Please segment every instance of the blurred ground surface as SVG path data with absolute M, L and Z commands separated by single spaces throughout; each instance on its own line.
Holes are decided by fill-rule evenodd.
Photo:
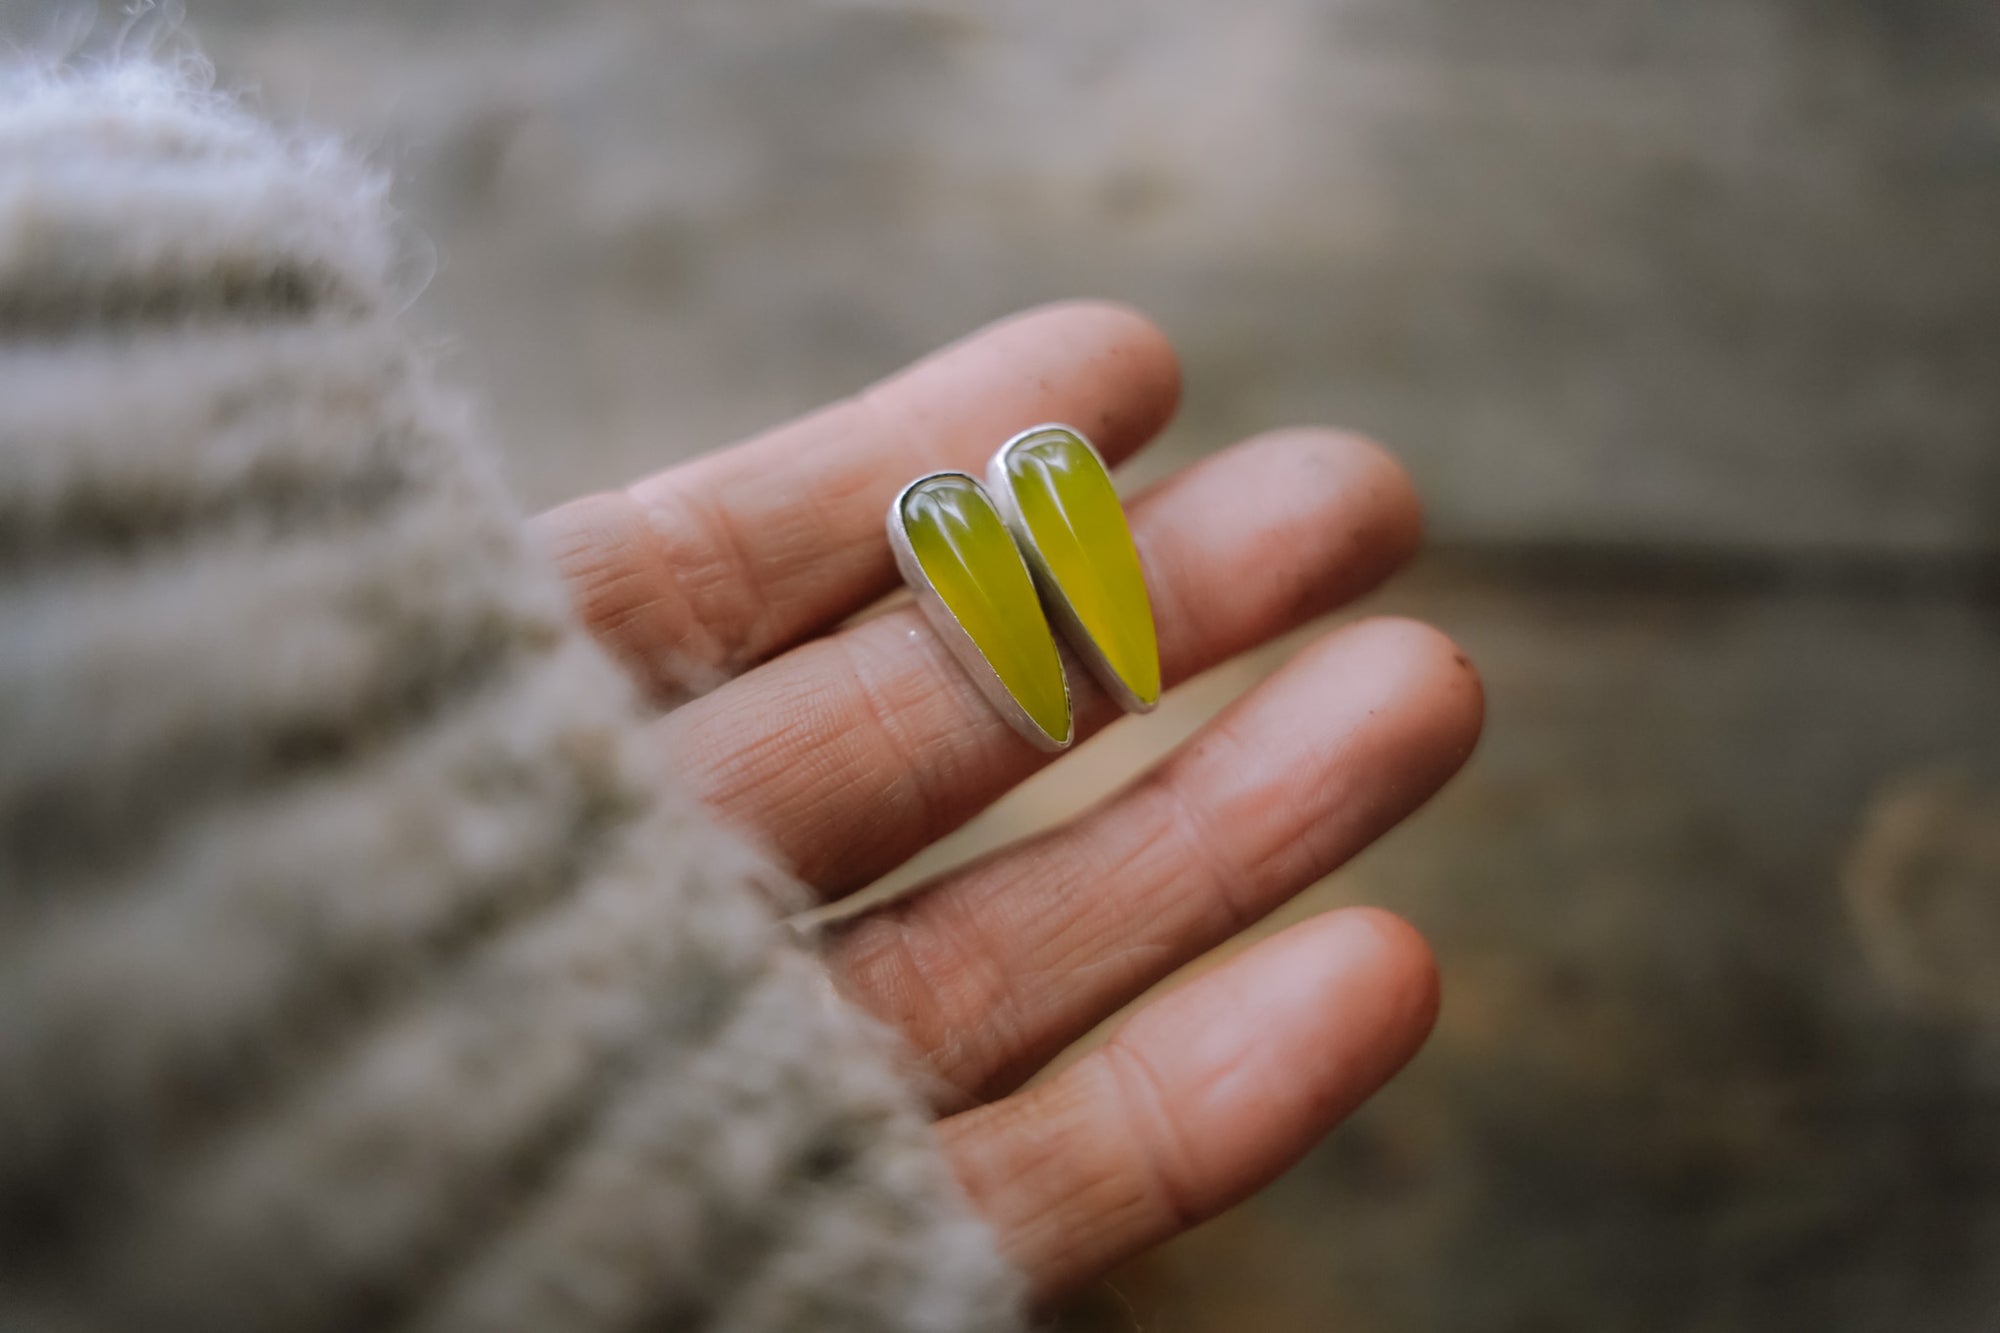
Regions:
M 1489 680 L 1492 728 L 1474 768 L 1433 808 L 1300 904 L 1380 901 L 1412 916 L 1439 946 L 1448 988 L 1440 1034 L 1407 1077 L 1269 1193 L 1128 1271 L 1066 1317 L 1075 1330 L 1862 1330 L 1991 1333 L 2000 1314 L 2000 574 L 2000 10 L 1988 0 L 1364 0 L 711 3 L 188 0 L 226 82 L 356 135 L 392 168 L 436 267 L 417 316 L 453 336 L 455 370 L 484 395 L 518 489 L 533 503 L 625 479 L 849 389 L 983 320 L 1045 297 L 1091 292 L 1135 300 L 1169 327 L 1187 361 L 1188 410 L 1141 475 L 1260 427 L 1301 418 L 1358 425 L 1395 445 L 1426 487 L 1440 553 L 1377 605 L 1435 618 L 1468 646 Z M 1159 751 L 1277 661 L 1279 649 L 1222 670 L 1028 786 L 926 865 L 1049 819 Z

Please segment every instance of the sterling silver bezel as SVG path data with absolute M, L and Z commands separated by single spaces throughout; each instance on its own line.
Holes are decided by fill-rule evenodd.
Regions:
M 1078 439 L 1109 477 L 1109 469 L 1087 434 L 1066 423 L 1046 422 L 1020 431 L 1005 442 L 989 461 L 986 471 L 986 486 L 1026 562 L 1056 624 L 1079 659 L 1104 690 L 1127 712 L 1143 714 L 1157 707 L 1158 699 L 1148 702 L 1136 695 L 1113 667 L 1093 636 L 1089 633 L 1051 569 L 1020 512 L 1006 461 L 1012 450 L 1034 438 L 1052 432 L 1061 432 Z
M 904 503 L 911 491 L 924 484 L 944 478 L 958 478 L 968 483 L 992 506 L 1011 535 L 1012 528 L 992 494 L 970 473 L 946 469 L 915 478 L 896 493 L 886 515 L 887 536 L 897 567 L 934 632 L 989 703 L 1017 733 L 1044 752 L 1057 753 L 1070 747 L 1076 731 L 1074 702 L 1058 642 L 1058 667 L 1069 725 L 1067 734 L 1059 738 L 1048 734 L 1020 704 L 928 578 L 910 542 L 904 519 Z M 1034 585 L 1033 571 L 1016 547 L 1016 557 Z

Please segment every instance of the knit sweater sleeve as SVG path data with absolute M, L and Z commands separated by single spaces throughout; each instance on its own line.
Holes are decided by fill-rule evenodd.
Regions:
M 0 91 L 0 1327 L 29 1330 L 794 1330 L 997 1330 L 1014 1326 L 1014 1283 L 964 1204 L 884 1043 L 772 923 L 773 872 L 675 795 L 641 736 L 632 692 L 582 631 L 471 441 L 466 417 L 395 328 L 394 243 L 377 178 L 329 143 L 282 136 L 174 74 L 130 64 L 86 74 L 2 73 Z

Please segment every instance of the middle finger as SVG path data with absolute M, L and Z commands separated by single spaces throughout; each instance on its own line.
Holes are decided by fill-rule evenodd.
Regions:
M 962 823 L 1048 761 L 995 714 L 912 606 L 904 606 L 793 650 L 671 714 L 657 724 L 686 782 L 711 809 L 763 841 L 800 879 L 832 899 L 870 882 Z M 1415 495 L 1400 467 L 1374 444 L 1331 431 L 1295 430 L 1260 436 L 1200 462 L 1138 498 L 1129 519 L 1156 614 L 1163 678 L 1169 686 L 1338 606 L 1374 586 L 1414 552 L 1420 525 Z M 1116 706 L 1082 673 L 1071 671 L 1078 735 L 1086 735 L 1116 715 Z

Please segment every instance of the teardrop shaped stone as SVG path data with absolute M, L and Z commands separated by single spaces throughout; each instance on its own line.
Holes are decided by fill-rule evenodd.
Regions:
M 909 543 L 933 589 L 959 622 L 1012 696 L 1051 740 L 1066 745 L 1072 730 L 1070 704 L 1056 643 L 1027 568 L 1004 523 L 984 489 L 969 477 L 946 475 L 919 482 L 902 499 L 902 520 Z
M 1073 431 L 1050 427 L 1013 446 L 1006 454 L 1005 467 L 1016 510 L 1061 596 L 1105 662 L 1143 707 L 1151 707 L 1160 698 L 1161 678 L 1155 626 L 1134 543 L 1111 478 L 1095 454 Z

